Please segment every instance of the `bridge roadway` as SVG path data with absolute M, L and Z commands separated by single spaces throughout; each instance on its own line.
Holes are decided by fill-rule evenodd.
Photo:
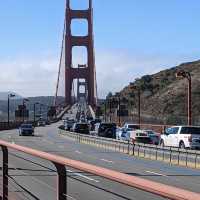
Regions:
M 199 192 L 200 178 L 200 171 L 182 167 L 172 166 L 161 162 L 145 160 L 122 154 L 104 150 L 71 141 L 65 136 L 59 135 L 57 128 L 58 124 L 54 124 L 49 126 L 36 128 L 36 137 L 20 137 L 17 130 L 7 131 L 2 131 L 0 135 L 0 139 L 44 151 L 89 163 L 123 172 L 132 175 L 174 186 L 197 192 Z M 13 192 L 12 195 L 18 197 L 15 199 L 29 199 L 56 200 L 56 195 L 55 191 L 56 185 L 56 173 L 50 169 L 55 169 L 49 162 L 34 157 L 10 150 L 9 161 L 9 173 L 13 179 L 9 181 L 11 186 L 9 190 Z M 68 178 L 68 191 L 69 199 L 78 199 L 96 200 L 109 199 L 133 199 L 131 200 L 163 199 L 156 196 L 115 183 L 102 178 L 79 172 L 73 169 L 68 169 L 70 173 L 71 178 Z M 121 195 L 121 197 L 117 196 L 94 187 L 92 185 L 97 186 Z M 31 161 L 47 167 L 38 166 L 22 159 L 32 160 Z M 17 158 L 15 155 L 19 156 L 24 159 Z

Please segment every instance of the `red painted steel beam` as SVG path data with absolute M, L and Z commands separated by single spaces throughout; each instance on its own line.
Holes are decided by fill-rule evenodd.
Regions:
M 110 180 L 118 182 L 122 184 L 148 192 L 154 194 L 173 200 L 196 200 L 200 199 L 200 193 L 197 193 L 174 187 L 163 184 L 148 180 L 129 175 L 112 170 L 85 163 L 82 162 L 69 159 L 56 155 L 55 155 L 40 151 L 10 143 L 0 140 L 0 144 L 1 146 L 5 146 L 12 149 L 37 157 L 56 163 L 70 167 L 102 177 L 106 178 Z

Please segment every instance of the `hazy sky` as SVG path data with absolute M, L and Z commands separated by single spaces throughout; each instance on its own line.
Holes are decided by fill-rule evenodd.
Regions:
M 148 73 L 152 74 L 167 67 L 171 67 L 180 63 L 200 59 L 200 0 L 97 0 L 93 0 L 94 8 L 94 21 L 96 61 L 98 84 L 98 92 L 101 97 L 105 95 L 110 91 L 116 91 L 120 89 L 136 78 Z M 0 91 L 4 91 L 11 90 L 25 96 L 54 95 L 57 76 L 64 17 L 64 0 L 5 0 L 0 2 Z M 71 0 L 73 3 L 73 8 L 84 8 L 88 0 Z M 84 24 L 80 26 L 75 25 L 73 29 L 75 33 L 84 33 Z M 75 57 L 79 60 L 79 52 Z

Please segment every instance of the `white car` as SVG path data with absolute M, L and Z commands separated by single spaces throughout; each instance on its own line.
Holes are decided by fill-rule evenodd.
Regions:
M 161 136 L 160 143 L 161 146 L 167 146 L 176 147 L 184 149 L 185 148 L 196 149 L 200 149 L 200 127 L 196 126 L 172 126 L 174 127 L 167 128 Z
M 116 139 L 125 141 L 129 141 L 130 139 L 130 132 L 131 130 L 130 129 L 118 128 L 116 131 Z
M 129 129 L 129 131 L 132 130 L 137 130 L 141 128 L 136 124 L 133 124 L 125 123 L 123 127 L 121 127 L 125 129 L 125 130 Z

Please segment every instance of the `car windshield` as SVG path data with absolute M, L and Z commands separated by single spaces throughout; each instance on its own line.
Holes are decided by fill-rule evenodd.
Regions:
M 20 126 L 22 127 L 20 128 L 32 128 L 32 125 L 30 124 L 24 124 Z
M 101 128 L 104 129 L 111 128 L 115 128 L 116 126 L 117 125 L 110 123 L 112 124 L 101 124 Z
M 152 131 L 147 131 L 148 135 L 157 135 Z
M 200 135 L 200 127 L 182 127 L 181 132 L 181 134 L 196 134 Z

